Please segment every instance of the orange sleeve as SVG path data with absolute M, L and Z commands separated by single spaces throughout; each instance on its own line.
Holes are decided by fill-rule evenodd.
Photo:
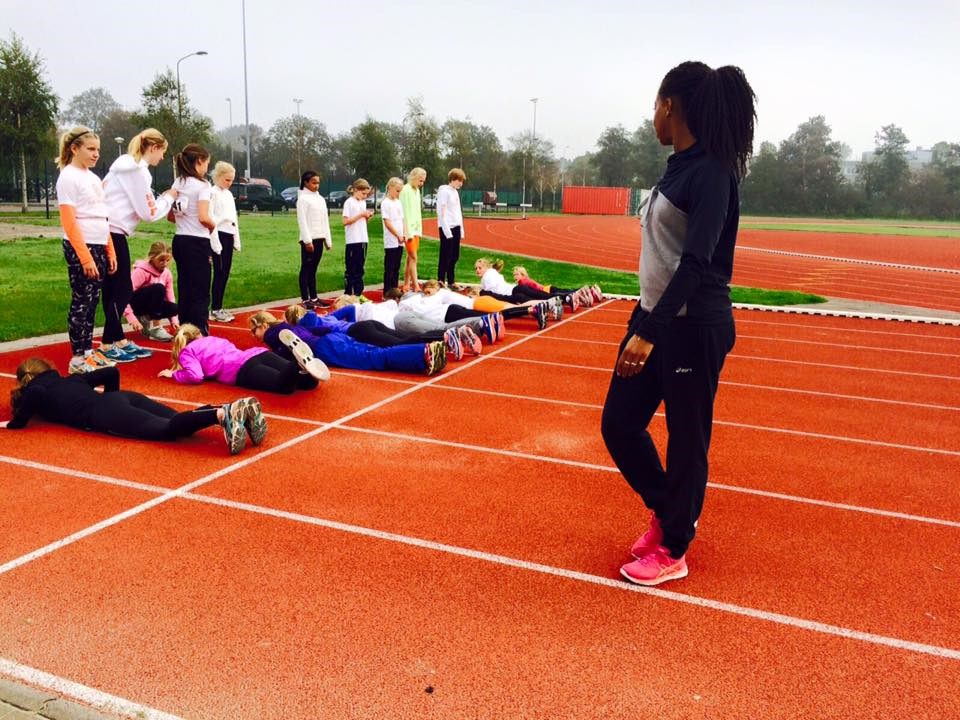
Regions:
M 92 257 L 88 249 L 84 238 L 77 222 L 75 206 L 70 205 L 60 205 L 61 224 L 69 242 L 75 251 L 81 263 L 85 264 L 92 261 Z

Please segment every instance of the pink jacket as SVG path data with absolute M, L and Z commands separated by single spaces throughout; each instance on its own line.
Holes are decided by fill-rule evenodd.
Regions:
M 137 260 L 131 273 L 132 289 L 135 291 L 151 284 L 163 284 L 165 288 L 165 295 L 168 302 L 176 303 L 173 287 L 173 279 L 169 269 L 165 268 L 162 272 L 158 270 L 147 260 Z M 124 314 L 128 322 L 132 323 L 136 317 L 130 305 L 125 308 Z M 179 326 L 179 318 L 175 316 L 169 319 Z
M 544 292 L 549 292 L 545 287 L 530 278 L 524 278 L 520 280 L 519 279 L 518 284 L 526 286 L 531 288 L 537 290 Z
M 188 343 L 179 354 L 179 361 L 182 367 L 173 373 L 173 378 L 178 382 L 188 384 L 200 384 L 207 378 L 229 385 L 235 384 L 237 375 L 243 364 L 251 358 L 264 352 L 269 352 L 268 348 L 262 346 L 250 348 L 242 351 L 225 338 L 205 336 Z

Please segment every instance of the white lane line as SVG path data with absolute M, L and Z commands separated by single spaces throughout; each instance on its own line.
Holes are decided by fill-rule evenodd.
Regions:
M 98 482 L 146 492 L 153 494 L 162 494 L 168 492 L 170 488 L 114 478 L 106 475 L 90 473 L 14 457 L 0 455 L 0 462 L 8 464 L 67 476 L 73 478 L 92 480 Z
M 778 322 L 748 319 L 738 317 L 736 321 L 737 325 L 744 324 L 769 326 L 792 329 L 797 328 L 820 331 L 841 332 L 845 334 L 855 333 L 890 336 L 901 338 L 914 338 L 939 341 L 960 342 L 960 335 L 953 337 L 920 333 L 913 330 L 896 332 L 864 329 L 846 328 L 835 325 L 813 325 L 802 323 L 796 323 L 792 318 L 784 322 Z M 596 323 L 614 325 L 623 327 L 622 323 Z
M 637 586 L 623 581 L 510 557 L 381 530 L 318 518 L 302 514 L 219 498 L 214 498 L 191 493 L 189 497 L 201 502 L 362 536 L 471 559 L 483 562 L 529 571 L 626 592 L 642 594 L 665 600 L 790 627 L 910 652 L 960 661 L 960 650 L 901 639 L 810 620 L 667 590 Z
M 796 257 L 842 263 L 858 264 L 891 268 L 950 274 L 960 274 L 959 269 L 914 265 L 884 261 L 813 254 L 800 252 L 741 245 L 737 245 L 737 250 L 756 252 L 784 256 Z
M 69 699 L 80 701 L 93 707 L 100 711 L 132 718 L 147 720 L 183 720 L 179 717 L 78 683 L 5 658 L 0 658 L 0 674 L 16 679 L 43 690 L 65 696 Z

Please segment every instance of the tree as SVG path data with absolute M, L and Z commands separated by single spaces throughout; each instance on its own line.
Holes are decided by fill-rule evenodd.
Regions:
M 779 155 L 783 176 L 782 189 L 790 194 L 785 198 L 787 205 L 784 209 L 805 214 L 824 214 L 832 211 L 842 180 L 840 165 L 843 150 L 842 144 L 831 139 L 831 130 L 822 115 L 813 117 L 801 124 L 795 132 L 780 144 Z
M 893 211 L 898 192 L 906 185 L 910 172 L 905 153 L 909 141 L 901 128 L 892 124 L 882 127 L 875 137 L 876 145 L 874 158 L 861 169 L 865 191 L 868 199 Z
M 647 119 L 633 134 L 631 140 L 633 145 L 635 182 L 639 187 L 650 188 L 655 184 L 664 172 L 666 161 L 671 152 L 671 148 L 660 144 L 652 120 Z
M 88 126 L 100 135 L 105 118 L 115 112 L 121 110 L 120 106 L 105 88 L 97 87 L 85 91 L 73 97 L 62 115 L 63 120 L 69 123 Z
M 382 187 L 391 176 L 400 173 L 396 146 L 392 140 L 387 126 L 368 117 L 365 121 L 351 130 L 351 138 L 348 150 L 348 159 L 355 171 L 356 176 L 365 178 L 376 188 Z
M 783 183 L 784 173 L 781 159 L 774 144 L 766 141 L 761 144 L 759 153 L 750 160 L 748 173 L 744 179 L 741 193 L 744 211 L 754 213 L 783 213 L 784 209 L 782 204 L 784 187 Z
M 594 163 L 598 173 L 600 182 L 604 185 L 614 187 L 632 186 L 635 174 L 634 149 L 623 125 L 618 125 L 604 130 L 597 142 L 599 150 L 594 156 Z
M 101 137 L 101 156 L 98 167 L 106 171 L 117 156 L 118 150 L 115 144 L 115 138 L 119 137 L 125 139 L 121 144 L 121 152 L 126 152 L 129 140 L 142 130 L 134 123 L 130 112 L 118 108 L 104 116 L 101 120 L 101 125 L 99 133 Z
M 402 145 L 400 156 L 404 170 L 408 171 L 416 167 L 422 167 L 427 173 L 427 185 L 435 187 L 443 183 L 437 182 L 442 176 L 445 182 L 445 173 L 440 149 L 441 131 L 437 122 L 426 114 L 421 97 L 407 99 L 408 109 L 405 115 L 399 135 Z
M 0 41 L 0 149 L 18 157 L 21 195 L 21 212 L 28 212 L 26 159 L 28 155 L 52 154 L 51 140 L 58 104 L 57 99 L 43 76 L 44 72 L 43 61 L 38 53 L 32 55 L 14 33 L 9 41 Z
M 289 117 L 277 120 L 271 128 L 264 141 L 264 152 L 272 158 L 274 167 L 286 178 L 295 178 L 298 183 L 303 170 L 310 169 L 317 171 L 324 168 L 329 159 L 331 144 L 331 140 L 324 124 L 301 115 L 293 115 Z

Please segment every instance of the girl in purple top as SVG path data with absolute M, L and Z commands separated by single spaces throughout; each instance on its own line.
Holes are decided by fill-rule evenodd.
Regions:
M 183 384 L 200 384 L 207 379 L 260 391 L 289 394 L 298 389 L 314 389 L 321 380 L 329 379 L 329 370 L 306 348 L 300 348 L 293 354 L 294 362 L 263 347 L 257 347 L 241 350 L 224 338 L 203 335 L 198 327 L 188 323 L 181 326 L 173 339 L 171 352 L 172 362 L 171 368 L 160 371 L 159 376 L 171 378 Z

